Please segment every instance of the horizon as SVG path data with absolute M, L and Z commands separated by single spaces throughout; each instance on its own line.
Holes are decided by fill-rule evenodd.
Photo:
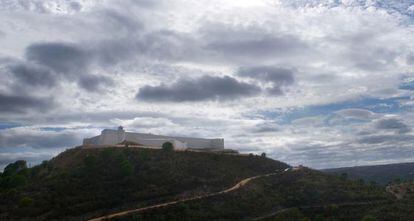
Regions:
M 398 1 L 374 0 L 306 0 L 302 1 L 282 0 L 230 0 L 218 1 L 150 0 L 126 1 L 121 4 L 111 0 L 77 1 L 49 0 L 43 1 L 32 0 L 28 1 L 0 1 L 0 55 L 0 172 L 7 164 L 24 159 L 32 166 L 55 156 L 66 149 L 82 144 L 82 139 L 98 135 L 102 129 L 123 126 L 129 131 L 177 136 L 225 138 L 225 147 L 244 153 L 266 153 L 267 157 L 294 165 L 302 165 L 318 169 L 414 162 L 414 3 L 409 0 Z

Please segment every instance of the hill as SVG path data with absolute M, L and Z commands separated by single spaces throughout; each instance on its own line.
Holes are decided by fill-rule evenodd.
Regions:
M 24 168 L 12 173 L 4 173 L 1 178 L 0 205 L 0 220 L 16 220 L 21 219 L 40 220 L 56 220 L 69 219 L 82 220 L 126 208 L 143 206 L 209 192 L 219 191 L 230 186 L 244 178 L 288 168 L 287 164 L 259 156 L 246 156 L 225 154 L 189 152 L 179 152 L 137 148 L 113 148 L 91 149 L 74 148 L 66 151 L 49 161 L 45 161 L 40 165 L 30 169 Z
M 74 148 L 66 151 L 56 157 L 28 170 L 24 162 L 19 161 L 7 167 L 0 179 L 0 220 L 86 220 L 106 215 L 123 213 L 119 216 L 114 216 L 111 220 L 273 220 L 360 220 L 372 217 L 376 220 L 414 220 L 414 201 L 411 196 L 398 200 L 382 186 L 356 181 L 306 168 L 292 168 L 287 164 L 261 156 L 183 151 L 172 151 L 136 148 L 113 148 L 91 149 Z M 165 206 L 158 206 L 135 213 L 136 209 L 160 204 Z
M 372 166 L 362 166 L 350 167 L 326 169 L 322 171 L 332 174 L 340 175 L 346 173 L 349 178 L 356 179 L 362 179 L 368 182 L 375 182 L 384 185 L 396 180 L 406 181 L 409 180 L 414 180 L 414 163 L 401 163 L 397 164 L 378 165 Z
M 192 202 L 186 202 L 164 208 L 159 208 L 142 213 L 115 218 L 114 220 L 195 220 L 299 220 L 360 220 L 367 215 L 374 206 L 383 205 L 388 206 L 393 200 L 380 186 L 368 185 L 349 180 L 343 180 L 338 177 L 326 175 L 318 171 L 305 168 L 298 170 L 291 170 L 276 176 L 271 176 L 259 179 L 243 188 L 225 195 L 221 195 Z M 349 207 L 355 207 L 354 212 L 349 214 Z

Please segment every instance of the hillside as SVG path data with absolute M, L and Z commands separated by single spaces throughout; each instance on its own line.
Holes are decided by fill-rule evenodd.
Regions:
M 21 219 L 40 220 L 58 220 L 67 219 L 82 220 L 131 207 L 138 207 L 204 193 L 218 191 L 228 187 L 247 177 L 268 173 L 287 168 L 287 164 L 259 156 L 248 156 L 208 153 L 164 151 L 160 150 L 133 148 L 117 148 L 89 149 L 75 148 L 64 152 L 53 159 L 31 169 L 22 169 L 13 174 L 3 174 L 1 181 L 0 204 L 0 220 L 16 220 Z
M 181 203 L 170 207 L 151 210 L 147 212 L 117 218 L 113 220 L 189 220 L 256 220 L 359 220 L 371 212 L 372 205 L 388 205 L 393 199 L 380 186 L 365 185 L 361 183 L 349 180 L 343 180 L 337 177 L 329 176 L 317 171 L 305 168 L 301 170 L 293 170 L 282 173 L 277 176 L 271 176 L 260 179 L 243 188 L 231 193 L 187 203 Z M 349 206 L 354 206 L 357 210 L 351 214 L 347 211 Z
M 111 220 L 273 220 L 361 220 L 367 216 L 377 217 L 373 220 L 414 220 L 414 200 L 412 196 L 398 200 L 382 186 L 360 182 L 306 168 L 291 168 L 286 164 L 262 156 L 182 151 L 177 152 L 162 150 L 134 148 L 113 148 L 91 149 L 74 148 L 66 151 L 54 158 L 30 169 L 21 161 L 9 165 L 1 176 L 0 183 L 0 220 L 85 220 L 122 212 L 120 216 L 114 216 Z M 136 208 L 151 207 L 136 214 Z M 156 207 L 152 206 L 165 203 L 169 206 Z
M 414 180 L 414 163 L 401 163 L 397 164 L 378 165 L 372 166 L 363 166 L 349 167 L 328 169 L 322 170 L 330 174 L 335 174 L 340 175 L 346 173 L 349 178 L 356 179 L 362 179 L 368 182 L 375 182 L 384 185 L 388 184 L 388 183 L 396 180 L 396 179 L 404 181 L 405 180 Z

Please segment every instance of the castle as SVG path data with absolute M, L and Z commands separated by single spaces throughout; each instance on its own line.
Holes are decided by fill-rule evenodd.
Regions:
M 107 146 L 121 144 L 131 144 L 139 146 L 149 147 L 154 148 L 161 148 L 164 143 L 169 142 L 173 145 L 175 149 L 213 149 L 224 150 L 224 139 L 219 138 L 217 139 L 210 139 L 187 137 L 175 137 L 142 133 L 126 132 L 121 125 L 118 130 L 106 129 L 103 130 L 100 135 L 90 138 L 85 138 L 83 141 L 83 147 L 94 146 Z

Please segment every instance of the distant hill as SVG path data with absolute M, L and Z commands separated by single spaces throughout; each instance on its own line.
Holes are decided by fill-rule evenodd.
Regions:
M 356 179 L 362 179 L 368 182 L 376 182 L 382 185 L 385 185 L 389 183 L 398 179 L 402 181 L 407 180 L 414 180 L 414 163 L 401 163 L 397 164 L 378 165 L 372 166 L 363 166 L 349 167 L 328 169 L 322 170 L 330 174 L 335 174 L 340 175 L 346 173 L 349 178 Z
M 0 220 L 84 220 L 169 202 L 177 202 L 168 206 L 153 208 L 140 213 L 124 213 L 111 220 L 149 220 L 153 221 L 174 220 L 292 220 L 361 220 L 367 215 L 377 217 L 377 220 L 414 220 L 414 200 L 410 197 L 398 200 L 378 185 L 364 183 L 306 168 L 292 168 L 287 164 L 261 156 L 184 151 L 173 151 L 137 148 L 117 148 L 86 149 L 76 148 L 65 151 L 56 157 L 33 168 L 27 168 L 24 162 L 19 161 L 8 166 L 0 176 Z M 241 187 L 222 194 L 215 194 L 208 197 L 197 197 L 220 192 L 233 186 L 244 179 L 260 176 Z M 194 200 L 182 202 L 178 200 L 196 197 Z M 271 176 L 261 177 L 264 174 L 272 174 Z

